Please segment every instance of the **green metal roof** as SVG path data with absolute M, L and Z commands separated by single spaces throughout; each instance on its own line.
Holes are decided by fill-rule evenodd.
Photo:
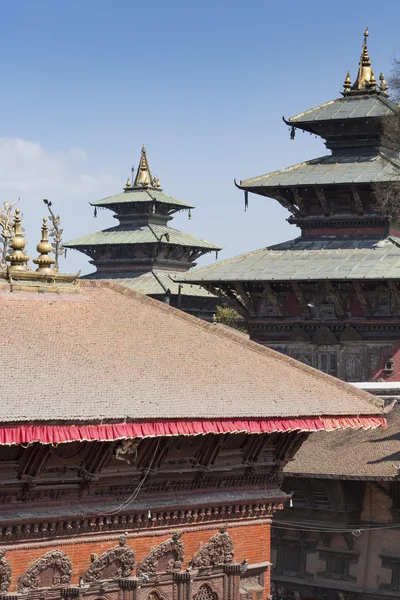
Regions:
M 385 239 L 371 238 L 354 239 L 352 235 L 347 237 L 312 240 L 301 238 L 269 248 L 262 249 L 210 265 L 178 276 L 176 280 L 201 284 L 207 282 L 218 282 L 281 281 L 368 279 L 400 279 L 400 239 L 390 237 Z
M 395 181 L 400 181 L 400 160 L 393 158 L 388 158 L 382 154 L 354 156 L 349 154 L 337 156 L 328 155 L 291 166 L 281 170 L 242 181 L 239 187 L 244 188 L 277 187 L 282 186 L 322 185 L 346 183 L 365 183 Z
M 370 95 L 348 96 L 330 101 L 300 114 L 290 118 L 288 122 L 294 125 L 319 121 L 337 120 L 362 118 L 371 117 L 382 117 L 391 114 L 395 111 L 395 107 L 386 97 L 381 94 L 374 93 Z
M 141 202 L 146 203 L 151 203 L 156 202 L 180 207 L 183 209 L 189 209 L 194 208 L 194 206 L 185 202 L 173 198 L 157 190 L 141 189 L 131 189 L 133 190 L 128 190 L 92 203 L 90 203 L 92 206 L 105 207 L 112 205 L 128 203 L 137 203 Z
M 159 243 L 186 246 L 198 248 L 206 248 L 210 250 L 221 250 L 221 247 L 207 241 L 199 239 L 193 236 L 167 226 L 157 225 L 145 225 L 141 227 L 133 229 L 123 229 L 119 226 L 84 236 L 76 239 L 64 244 L 64 246 L 69 248 L 86 246 L 128 244 L 139 244 L 150 243 L 154 244 Z M 168 238 L 164 237 L 168 234 Z
M 110 280 L 132 290 L 148 295 L 164 295 L 169 290 L 172 295 L 178 295 L 180 290 L 181 295 L 185 296 L 206 297 L 215 297 L 201 286 L 189 284 L 178 284 L 175 280 L 182 272 L 174 272 L 159 270 L 153 270 L 134 277 L 131 272 L 119 272 L 116 278 L 115 273 L 97 272 L 84 276 L 83 279 L 93 279 Z

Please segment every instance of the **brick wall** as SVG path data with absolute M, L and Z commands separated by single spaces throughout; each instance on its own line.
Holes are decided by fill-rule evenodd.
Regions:
M 53 550 L 60 550 L 66 553 L 72 562 L 73 569 L 72 584 L 78 584 L 80 578 L 91 563 L 91 554 L 100 555 L 105 551 L 117 545 L 120 534 L 113 536 L 95 536 L 87 537 L 79 536 L 52 542 L 42 542 L 23 544 L 14 544 L 7 547 L 6 557 L 12 567 L 12 577 L 10 592 L 15 590 L 18 579 L 32 563 L 44 554 Z M 270 523 L 263 521 L 256 523 L 228 526 L 228 531 L 232 538 L 234 546 L 235 562 L 240 562 L 247 558 L 249 564 L 258 563 L 270 560 Z M 143 532 L 136 534 L 128 531 L 128 537 L 127 544 L 135 551 L 137 564 L 155 547 L 171 537 L 172 531 L 166 532 Z M 219 531 L 218 527 L 201 526 L 188 529 L 176 528 L 183 531 L 182 540 L 185 547 L 185 561 L 182 567 L 184 570 L 193 556 L 202 544 L 208 542 L 211 537 Z M 266 573 L 265 598 L 270 594 L 269 572 Z

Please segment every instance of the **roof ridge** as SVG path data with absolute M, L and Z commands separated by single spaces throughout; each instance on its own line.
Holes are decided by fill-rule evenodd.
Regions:
M 195 327 L 208 331 L 213 334 L 230 340 L 254 352 L 264 355 L 293 367 L 339 389 L 344 389 L 354 396 L 359 398 L 369 403 L 372 411 L 372 407 L 382 409 L 382 402 L 367 392 L 354 387 L 347 383 L 302 363 L 294 359 L 262 345 L 247 339 L 238 339 L 238 336 L 220 328 L 215 328 L 214 324 L 203 321 L 178 309 L 166 304 L 112 282 L 99 280 L 79 280 L 79 285 L 87 287 L 111 289 L 125 296 L 130 297 L 142 304 L 152 306 L 158 310 L 170 314 L 174 317 L 187 322 Z
M 308 114 L 331 104 L 337 101 L 338 100 L 344 100 L 341 98 L 336 98 L 338 99 L 331 100 L 316 106 L 303 112 L 293 116 L 288 119 L 289 122 L 293 120 Z

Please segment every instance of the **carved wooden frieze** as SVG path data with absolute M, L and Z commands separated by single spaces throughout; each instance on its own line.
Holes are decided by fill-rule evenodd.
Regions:
M 20 578 L 18 582 L 18 593 L 28 594 L 31 590 L 39 588 L 52 587 L 60 586 L 69 584 L 72 574 L 72 565 L 68 556 L 62 551 L 56 550 L 45 554 L 33 563 Z
M 10 583 L 11 577 L 11 567 L 9 562 L 4 556 L 6 552 L 6 548 L 1 548 L 0 551 L 0 592 L 4 592 L 8 591 Z
M 131 547 L 126 545 L 126 536 L 122 536 L 119 541 L 119 545 L 106 551 L 93 561 L 81 579 L 83 583 L 88 583 L 120 578 L 129 577 L 133 570 L 135 562 L 135 554 Z
M 220 528 L 219 533 L 215 534 L 210 540 L 202 546 L 194 556 L 190 563 L 191 568 L 204 568 L 225 565 L 232 563 L 234 556 L 234 552 L 233 543 L 231 537 L 227 531 L 226 526 Z
M 142 561 L 137 568 L 137 575 L 139 576 L 144 574 L 149 575 L 165 572 L 169 573 L 181 567 L 184 556 L 184 545 L 181 539 L 181 533 L 176 531 L 173 536 L 152 550 Z

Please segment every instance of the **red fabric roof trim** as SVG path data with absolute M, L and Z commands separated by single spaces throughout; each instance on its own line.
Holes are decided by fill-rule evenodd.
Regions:
M 0 445 L 25 444 L 36 442 L 40 442 L 44 444 L 55 444 L 76 441 L 110 441 L 135 437 L 142 438 L 160 436 L 217 434 L 222 433 L 268 433 L 298 431 L 309 432 L 325 430 L 330 431 L 347 428 L 358 429 L 371 429 L 379 427 L 386 427 L 386 418 L 378 416 L 356 416 L 352 417 L 316 417 L 297 419 L 207 420 L 166 420 L 143 422 L 95 425 L 41 425 L 0 427 Z

